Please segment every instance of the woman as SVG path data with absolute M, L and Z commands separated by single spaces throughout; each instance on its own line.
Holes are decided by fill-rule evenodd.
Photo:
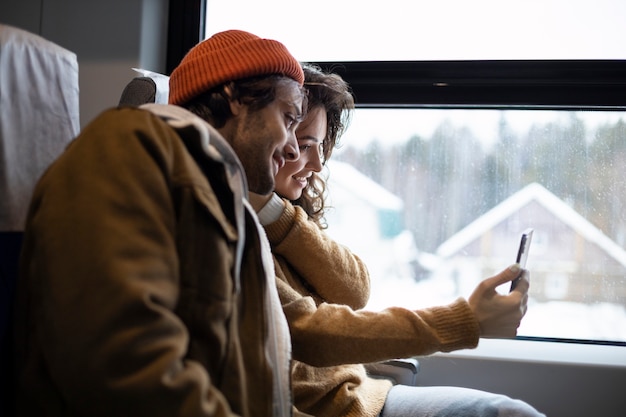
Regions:
M 317 67 L 305 65 L 305 85 L 309 91 L 307 116 L 296 130 L 301 155 L 299 160 L 287 163 L 276 175 L 275 193 L 269 196 L 252 195 L 251 200 L 267 233 L 275 260 L 278 290 L 291 331 L 293 348 L 292 381 L 295 407 L 300 411 L 317 416 L 402 416 L 457 415 L 460 410 L 471 415 L 499 415 L 537 416 L 541 415 L 525 403 L 502 396 L 469 389 L 447 387 L 439 388 L 392 386 L 388 380 L 369 378 L 362 363 L 475 347 L 481 334 L 500 333 L 511 324 L 493 324 L 493 315 L 516 316 L 512 312 L 493 311 L 493 305 L 486 305 L 483 299 L 494 296 L 488 290 L 498 282 L 514 279 L 520 274 L 520 270 L 507 270 L 491 279 L 489 286 L 477 289 L 467 301 L 460 299 L 451 305 L 415 311 L 392 307 L 380 313 L 362 311 L 369 296 L 369 275 L 362 261 L 347 249 L 328 238 L 323 231 L 324 197 L 324 182 L 318 175 L 347 125 L 354 103 L 347 84 L 337 75 L 324 73 Z M 525 301 L 511 298 L 507 304 L 525 307 Z M 528 287 L 525 281 L 520 292 L 512 297 L 522 297 Z

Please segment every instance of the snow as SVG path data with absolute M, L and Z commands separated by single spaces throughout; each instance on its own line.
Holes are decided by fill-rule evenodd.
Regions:
M 586 304 L 562 301 L 537 302 L 531 298 L 528 304 L 528 310 L 518 330 L 518 335 L 523 336 L 626 342 L 626 307 L 621 305 L 606 303 Z M 447 304 L 452 302 L 459 297 L 469 298 L 473 285 L 461 293 L 457 292 L 454 280 L 450 277 L 439 276 L 416 282 L 412 277 L 391 276 L 379 277 L 373 276 L 370 301 L 366 307 L 367 310 L 379 311 L 387 307 L 394 306 L 415 309 Z M 373 259 L 363 259 L 367 263 L 373 265 L 375 270 L 383 270 L 383 266 L 374 266 L 377 262 Z

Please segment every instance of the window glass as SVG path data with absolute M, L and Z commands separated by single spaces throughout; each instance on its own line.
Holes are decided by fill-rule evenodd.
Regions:
M 469 295 L 477 282 L 514 262 L 520 233 L 528 226 L 535 229 L 527 267 L 532 271 L 529 309 L 519 333 L 524 336 L 626 342 L 626 181 L 626 118 L 623 111 L 580 111 L 513 109 L 358 108 L 350 126 L 325 170 L 329 177 L 328 233 L 363 258 L 372 272 L 372 295 L 368 308 L 378 309 L 393 305 L 415 308 L 444 304 Z M 206 36 L 234 27 L 283 42 L 298 59 L 312 62 L 416 60 L 626 59 L 623 41 L 626 37 L 626 2 L 565 0 L 510 2 L 492 0 L 419 2 L 395 0 L 365 4 L 358 0 L 303 2 L 280 0 L 206 0 Z
M 626 234 L 626 136 L 626 119 L 623 112 L 522 110 L 358 109 L 339 149 L 328 163 L 329 193 L 328 233 L 363 258 L 372 274 L 372 294 L 368 308 L 379 309 L 392 305 L 414 308 L 448 303 L 459 297 L 467 297 L 479 281 L 514 263 L 520 234 L 527 227 L 535 228 L 527 266 L 531 273 L 529 309 L 520 329 L 520 335 L 589 340 L 626 341 Z M 508 292 L 508 284 L 498 290 Z
M 626 35 L 626 2 L 611 0 L 530 0 L 517 2 L 496 0 L 440 0 L 428 1 L 390 0 L 371 2 L 359 0 L 318 0 L 312 3 L 289 0 L 206 0 L 206 26 L 207 36 L 226 29 L 240 29 L 283 42 L 297 58 L 303 61 L 423 60 L 532 59 L 626 59 L 626 50 L 623 46 Z

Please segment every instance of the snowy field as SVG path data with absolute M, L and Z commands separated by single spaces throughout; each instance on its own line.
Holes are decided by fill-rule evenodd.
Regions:
M 538 303 L 530 299 L 528 311 L 522 322 L 518 334 L 524 336 L 602 340 L 626 342 L 626 307 L 614 304 L 604 303 L 588 305 L 578 303 L 554 301 L 545 303 Z M 411 278 L 387 277 L 383 279 L 373 279 L 370 300 L 367 309 L 377 311 L 390 306 L 397 306 L 413 309 L 448 304 L 458 297 L 454 294 L 454 287 L 451 281 L 439 278 L 416 282 Z M 467 298 L 470 293 L 461 295 Z

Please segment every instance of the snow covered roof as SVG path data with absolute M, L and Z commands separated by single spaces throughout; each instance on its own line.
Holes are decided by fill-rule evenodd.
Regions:
M 398 211 L 402 210 L 404 206 L 403 201 L 397 196 L 359 171 L 351 165 L 347 163 L 335 160 L 329 160 L 326 164 L 329 174 L 328 182 L 331 195 L 337 193 L 340 189 L 351 193 L 357 198 L 363 200 L 370 205 L 377 208 Z
M 621 264 L 626 266 L 626 252 L 612 240 L 567 204 L 538 183 L 531 183 L 481 216 L 440 245 L 436 253 L 443 257 L 452 255 L 476 239 L 486 231 L 491 229 L 532 201 L 535 201 L 544 207 L 562 221 L 589 241 L 596 244 Z

